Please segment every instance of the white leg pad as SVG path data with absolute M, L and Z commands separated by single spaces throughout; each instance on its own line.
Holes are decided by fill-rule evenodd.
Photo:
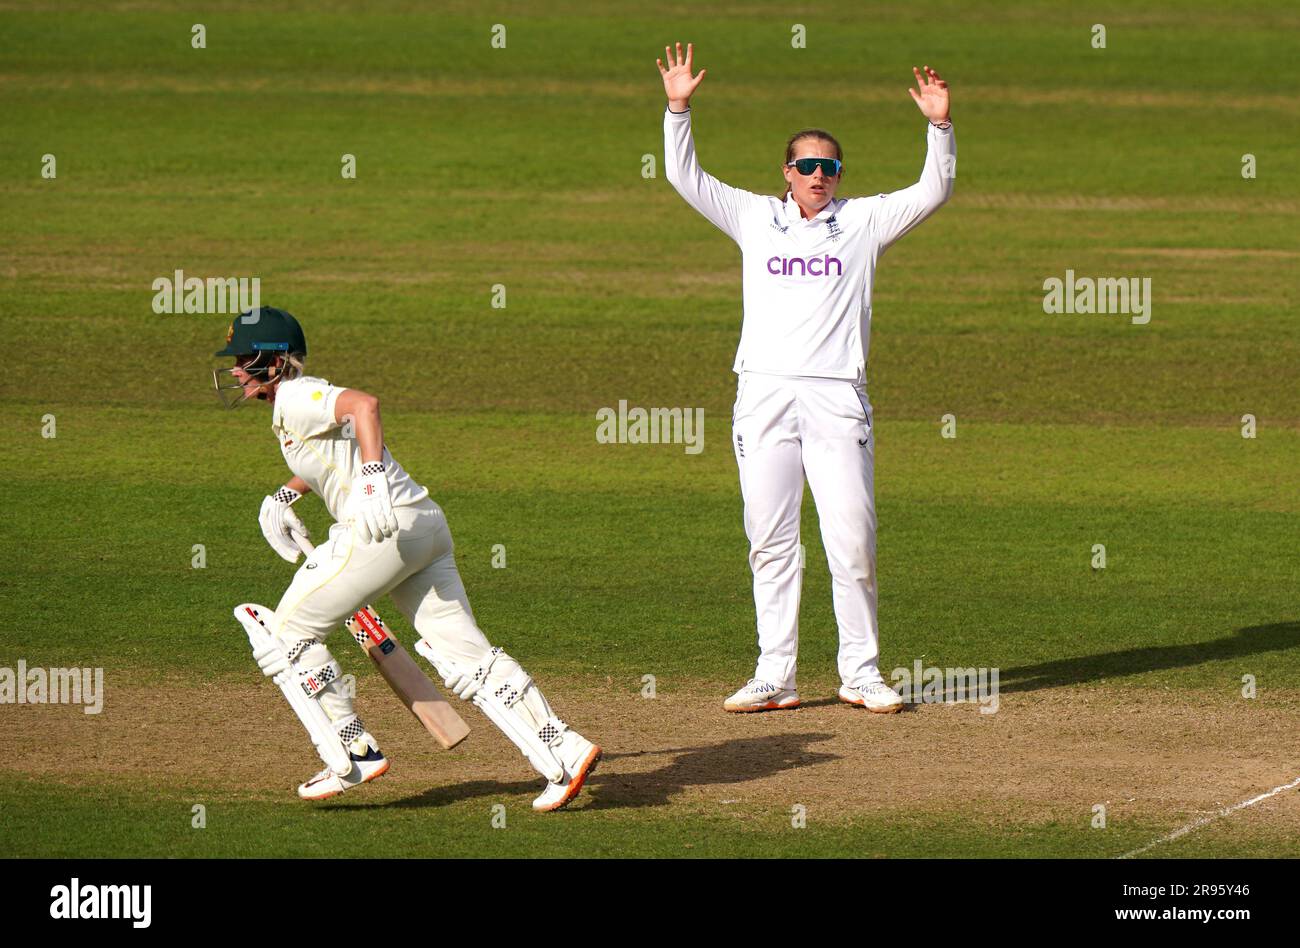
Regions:
M 353 765 L 350 756 L 333 723 L 316 698 L 321 692 L 319 677 L 310 682 L 305 681 L 291 660 L 287 668 L 272 679 L 281 690 L 293 711 L 307 731 L 320 757 L 327 767 L 341 776 L 347 776 Z M 265 651 L 269 647 L 282 647 L 270 631 L 269 623 L 275 617 L 269 608 L 246 602 L 234 608 L 234 615 L 241 623 L 255 652 Z M 326 666 L 307 671 L 322 674 Z
M 556 749 L 567 725 L 553 715 L 543 695 L 519 664 L 500 648 L 493 648 L 484 661 L 472 674 L 459 673 L 442 662 L 429 642 L 422 638 L 415 645 L 416 651 L 428 660 L 449 687 L 465 700 L 471 700 L 516 746 L 537 771 L 554 784 L 565 780 L 565 769 Z

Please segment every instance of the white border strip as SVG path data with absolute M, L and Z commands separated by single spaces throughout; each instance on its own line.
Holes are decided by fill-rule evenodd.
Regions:
M 1300 787 L 1300 776 L 1289 783 L 1277 787 L 1272 790 L 1226 808 L 1211 816 L 1203 817 L 1164 836 L 1144 846 L 1115 858 L 1127 859 L 1141 854 L 1161 844 L 1175 840 L 1207 824 L 1234 812 L 1254 805 L 1292 788 Z

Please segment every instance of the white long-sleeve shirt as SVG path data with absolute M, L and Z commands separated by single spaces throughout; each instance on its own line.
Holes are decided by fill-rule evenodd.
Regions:
M 684 200 L 739 244 L 743 259 L 743 323 L 733 371 L 865 380 L 871 312 L 871 293 L 876 265 L 883 251 L 940 207 L 952 193 L 956 149 L 953 131 L 928 125 L 926 159 L 918 183 L 894 192 L 868 197 L 832 199 L 814 218 L 805 220 L 792 195 L 782 200 L 726 185 L 701 169 L 694 150 L 689 110 L 678 114 L 666 108 L 664 120 L 666 177 Z

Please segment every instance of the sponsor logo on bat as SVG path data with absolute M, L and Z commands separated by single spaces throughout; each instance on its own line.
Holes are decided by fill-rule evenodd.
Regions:
M 363 609 L 354 614 L 354 619 L 367 635 L 381 650 L 383 654 L 390 654 L 396 646 L 388 635 L 378 617 Z

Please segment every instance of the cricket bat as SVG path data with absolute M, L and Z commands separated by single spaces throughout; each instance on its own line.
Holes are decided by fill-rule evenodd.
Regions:
M 347 631 L 374 663 L 392 690 L 417 719 L 444 748 L 451 749 L 469 734 L 469 727 L 390 631 L 372 607 L 366 604 L 345 621 Z M 314 547 L 306 537 L 293 533 L 294 541 L 309 556 Z

